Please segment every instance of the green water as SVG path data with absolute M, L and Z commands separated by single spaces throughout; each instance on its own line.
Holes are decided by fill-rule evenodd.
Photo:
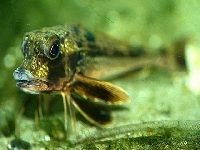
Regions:
M 37 110 L 38 96 L 25 93 L 16 88 L 12 73 L 19 66 L 23 59 L 20 49 L 21 39 L 24 33 L 29 31 L 47 26 L 52 26 L 65 23 L 79 23 L 86 27 L 92 31 L 102 31 L 122 40 L 130 42 L 131 44 L 142 45 L 152 50 L 164 45 L 168 45 L 180 37 L 195 36 L 198 40 L 199 26 L 200 22 L 199 15 L 200 2 L 196 1 L 174 0 L 163 1 L 155 0 L 145 0 L 137 1 L 129 0 L 125 1 L 121 0 L 117 1 L 111 0 L 84 0 L 86 1 L 76 0 L 59 1 L 47 0 L 40 1 L 34 0 L 24 0 L 20 1 L 10 0 L 10 1 L 0 1 L 0 16 L 1 20 L 0 27 L 0 46 L 1 50 L 0 61 L 0 116 L 1 120 L 0 125 L 0 146 L 4 149 L 13 145 L 36 149 L 41 148 L 52 149 L 61 148 L 66 149 L 69 147 L 80 149 L 80 148 L 91 149 L 129 149 L 133 148 L 138 149 L 199 149 L 200 127 L 200 102 L 199 97 L 191 92 L 184 86 L 185 72 L 174 76 L 173 72 L 154 70 L 149 69 L 150 73 L 146 76 L 142 73 L 138 75 L 133 74 L 122 78 L 113 80 L 112 82 L 127 90 L 130 96 L 131 103 L 118 108 L 111 108 L 113 117 L 113 123 L 106 129 L 100 129 L 91 125 L 79 114 L 77 114 L 77 130 L 80 137 L 78 142 L 70 142 L 67 137 L 69 135 L 64 131 L 63 122 L 63 111 L 62 100 L 60 96 L 46 96 L 42 99 L 44 115 L 43 119 L 35 122 L 35 111 Z M 15 122 L 23 108 L 26 108 L 17 127 L 17 131 L 15 134 Z M 155 123 L 164 120 L 168 121 Z

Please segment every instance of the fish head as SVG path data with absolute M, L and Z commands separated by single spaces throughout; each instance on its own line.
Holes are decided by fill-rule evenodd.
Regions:
M 24 59 L 20 67 L 15 70 L 13 74 L 15 80 L 17 80 L 16 86 L 22 90 L 29 93 L 33 93 L 37 94 L 43 92 L 48 92 L 57 91 L 61 90 L 66 83 L 70 81 L 73 75 L 75 70 L 75 66 L 71 64 L 77 64 L 69 61 L 70 57 L 76 51 L 77 47 L 76 45 L 70 37 L 70 32 L 66 31 L 66 29 L 60 28 L 43 28 L 42 30 L 38 30 L 26 33 L 23 38 L 21 48 L 22 54 L 24 55 Z

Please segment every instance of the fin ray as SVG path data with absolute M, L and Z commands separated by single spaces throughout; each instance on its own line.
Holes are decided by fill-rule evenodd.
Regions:
M 101 105 L 98 105 L 94 103 L 89 100 L 82 97 L 78 94 L 74 92 L 72 92 L 71 95 L 72 98 L 75 106 L 79 111 L 87 120 L 93 124 L 97 125 L 98 126 L 109 124 L 112 120 L 112 118 L 109 110 L 105 109 L 107 108 Z

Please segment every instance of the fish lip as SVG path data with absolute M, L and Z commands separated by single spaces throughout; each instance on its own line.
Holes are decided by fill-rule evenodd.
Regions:
M 14 79 L 17 81 L 16 86 L 22 90 L 22 91 L 33 94 L 36 94 L 48 92 L 54 92 L 59 91 L 63 88 L 63 84 L 59 83 L 61 82 L 56 83 L 52 83 L 45 80 L 39 79 L 37 78 L 28 71 L 22 67 L 18 67 L 13 73 Z
M 22 67 L 17 68 L 13 73 L 14 79 L 15 80 L 17 81 L 16 86 L 21 89 L 21 90 L 25 92 L 34 94 L 38 94 L 43 91 L 46 91 L 47 90 L 49 85 L 51 84 L 47 82 L 42 80 L 38 79 L 35 77 L 28 71 Z
M 18 80 L 16 84 L 17 87 L 20 88 L 26 86 L 40 86 L 40 84 L 36 83 L 37 82 L 23 80 Z
M 37 80 L 40 81 L 37 79 L 29 72 L 23 68 L 21 67 L 20 67 L 16 69 L 13 74 L 15 80 L 18 81 L 16 84 L 17 87 L 20 87 L 24 85 L 33 85 L 38 86 L 41 84 L 38 84 Z

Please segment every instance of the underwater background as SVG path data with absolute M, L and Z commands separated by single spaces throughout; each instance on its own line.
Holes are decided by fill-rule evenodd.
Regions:
M 165 1 L 155 0 L 143 0 L 139 1 L 133 0 L 120 0 L 116 1 L 112 0 L 59 0 L 55 1 L 51 0 L 22 0 L 20 1 L 12 0 L 0 2 L 0 17 L 1 21 L 0 26 L 0 92 L 0 148 L 5 149 L 19 148 L 30 149 L 36 149 L 40 148 L 47 149 L 66 149 L 70 147 L 74 149 L 179 149 L 200 149 L 200 113 L 199 82 L 200 58 L 199 50 L 200 40 L 200 1 L 172 0 Z M 194 51 L 194 56 L 175 48 L 171 55 L 185 61 L 184 63 L 177 61 L 173 70 L 151 68 L 147 68 L 138 73 L 129 74 L 125 77 L 114 79 L 110 81 L 126 90 L 129 94 L 131 102 L 117 109 L 112 108 L 113 122 L 107 129 L 100 129 L 90 124 L 77 113 L 77 132 L 83 137 L 74 143 L 67 140 L 65 132 L 63 128 L 63 107 L 61 95 L 46 95 L 42 98 L 43 118 L 37 118 L 38 100 L 41 96 L 27 94 L 16 88 L 16 82 L 13 78 L 13 71 L 22 64 L 23 56 L 20 49 L 23 35 L 27 32 L 45 27 L 49 27 L 67 23 L 78 23 L 84 26 L 93 32 L 102 31 L 120 40 L 128 42 L 133 45 L 141 45 L 146 48 L 149 52 L 153 52 L 162 47 L 170 47 L 178 40 L 193 39 L 181 45 L 192 46 Z M 169 49 L 170 53 L 173 48 Z

